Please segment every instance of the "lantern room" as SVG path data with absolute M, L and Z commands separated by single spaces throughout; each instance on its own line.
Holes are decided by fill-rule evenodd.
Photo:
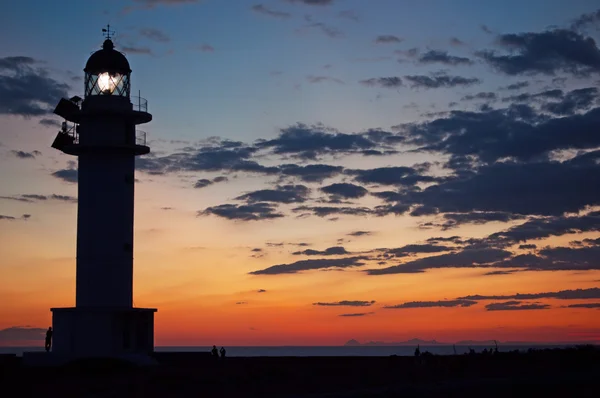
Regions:
M 117 96 L 130 98 L 130 77 L 131 71 L 129 63 L 124 55 L 120 52 L 114 49 L 114 43 L 108 38 L 104 41 L 102 49 L 97 51 L 90 56 L 84 69 L 85 75 L 85 97 L 105 95 Z

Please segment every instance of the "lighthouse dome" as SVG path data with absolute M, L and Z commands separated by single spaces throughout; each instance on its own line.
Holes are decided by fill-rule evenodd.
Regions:
M 116 73 L 123 75 L 127 75 L 131 73 L 131 71 L 129 63 L 125 56 L 120 52 L 114 49 L 114 43 L 109 39 L 105 39 L 102 49 L 95 52 L 91 55 L 87 62 L 84 70 L 86 73 L 97 74 L 107 72 L 111 74 Z

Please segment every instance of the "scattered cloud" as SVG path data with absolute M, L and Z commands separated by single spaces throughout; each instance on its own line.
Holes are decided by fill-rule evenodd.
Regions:
M 343 301 L 331 302 L 319 302 L 313 303 L 313 305 L 318 306 L 345 306 L 362 307 L 371 306 L 377 302 L 374 300 L 369 301 L 347 300 L 341 300 Z
M 380 35 L 375 38 L 374 42 L 380 44 L 387 44 L 400 43 L 404 40 L 403 39 L 397 36 L 393 35 Z
M 549 309 L 551 305 L 534 303 L 528 304 L 524 304 L 520 301 L 507 301 L 507 302 L 487 304 L 485 307 L 486 311 L 497 311 L 520 310 L 540 310 Z
M 253 221 L 274 219 L 284 217 L 283 214 L 276 212 L 276 206 L 269 203 L 261 202 L 244 205 L 226 204 L 209 207 L 204 210 L 197 213 L 198 216 L 202 216 L 213 215 L 231 220 L 248 221 Z
M 22 159 L 33 159 L 36 157 L 41 155 L 41 152 L 36 150 L 29 152 L 22 151 L 20 150 L 11 150 L 10 153 L 16 157 Z
M 429 301 L 418 301 L 408 302 L 396 305 L 382 307 L 385 309 L 400 309 L 421 308 L 444 307 L 469 307 L 477 304 L 477 301 L 469 300 L 462 300 L 459 299 L 455 300 Z
M 363 256 L 356 256 L 352 257 L 337 259 L 317 259 L 303 260 L 288 264 L 279 264 L 260 270 L 249 272 L 253 275 L 266 275 L 293 274 L 304 271 L 330 269 L 333 268 L 342 269 L 354 267 L 359 267 L 365 264 L 364 261 L 369 259 Z
M 257 13 L 268 16 L 277 18 L 286 19 L 291 17 L 292 15 L 290 13 L 286 12 L 278 11 L 268 7 L 262 4 L 256 4 L 251 7 L 251 10 Z
M 167 34 L 160 30 L 155 28 L 143 28 L 139 30 L 140 35 L 148 39 L 156 42 L 165 43 L 170 41 L 171 39 Z

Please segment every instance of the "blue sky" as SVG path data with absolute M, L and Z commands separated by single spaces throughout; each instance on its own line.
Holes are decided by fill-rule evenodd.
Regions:
M 136 177 L 135 303 L 157 308 L 157 340 L 166 344 L 212 344 L 216 336 L 226 344 L 337 344 L 349 340 L 399 340 L 417 337 L 451 341 L 474 338 L 564 340 L 576 335 L 600 341 L 600 317 L 589 315 L 600 307 L 600 138 L 600 47 L 600 12 L 597 1 L 227 0 L 23 1 L 0 4 L 0 122 L 0 243 L 0 302 L 15 303 L 0 312 L 0 331 L 21 325 L 48 325 L 49 307 L 73 304 L 78 173 L 76 159 L 49 148 L 61 120 L 51 112 L 61 96 L 82 95 L 84 62 L 104 41 L 100 30 L 110 22 L 117 49 L 125 53 L 132 67 L 132 94 L 147 98 L 154 121 L 139 128 L 148 132 L 152 154 L 137 159 Z

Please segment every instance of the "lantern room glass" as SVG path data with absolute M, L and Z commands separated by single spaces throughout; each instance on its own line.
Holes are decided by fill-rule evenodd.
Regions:
M 100 73 L 86 73 L 85 90 L 85 96 L 106 95 L 120 96 L 130 98 L 130 78 L 129 74 L 124 74 L 112 72 L 102 72 Z

